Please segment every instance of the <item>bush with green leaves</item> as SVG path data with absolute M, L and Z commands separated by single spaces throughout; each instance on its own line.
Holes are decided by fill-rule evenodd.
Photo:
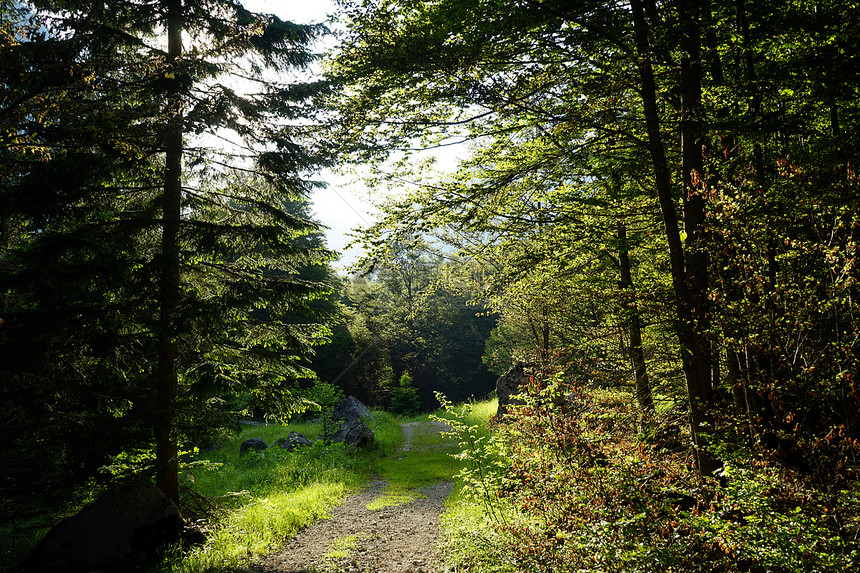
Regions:
M 492 417 L 499 404 L 495 399 L 476 403 L 454 404 L 438 391 L 436 395 L 442 407 L 442 414 L 429 416 L 434 420 L 447 424 L 450 429 L 445 434 L 457 442 L 457 453 L 453 455 L 460 463 L 455 492 L 446 500 L 446 509 L 442 519 L 442 535 L 440 550 L 449 569 L 459 571 L 479 571 L 483 573 L 512 572 L 518 571 L 507 546 L 509 539 L 505 528 L 517 518 L 514 506 L 497 492 L 504 490 L 510 463 L 510 450 L 508 441 L 490 428 Z
M 457 523 L 450 524 L 444 545 L 449 559 L 457 562 L 457 571 L 634 572 L 667 571 L 686 572 L 849 572 L 860 567 L 860 545 L 854 537 L 859 525 L 856 491 L 827 491 L 810 478 L 747 451 L 730 456 L 721 475 L 703 480 L 694 473 L 688 451 L 666 451 L 659 443 L 645 444 L 639 435 L 640 417 L 629 389 L 576 390 L 574 398 L 564 398 L 575 390 L 560 378 L 531 381 L 522 406 L 514 406 L 502 421 L 494 422 L 491 438 L 478 426 L 463 421 L 461 413 L 448 420 L 463 447 L 462 497 L 470 497 L 483 506 L 482 518 L 457 501 Z M 443 402 L 446 409 L 457 415 L 459 410 Z M 494 544 L 477 542 L 492 539 Z

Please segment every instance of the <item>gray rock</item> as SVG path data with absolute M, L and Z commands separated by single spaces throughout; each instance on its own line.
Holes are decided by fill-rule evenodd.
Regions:
M 510 405 L 520 405 L 524 403 L 520 400 L 513 399 L 512 395 L 523 393 L 523 386 L 529 379 L 525 372 L 526 365 L 521 362 L 517 362 L 504 374 L 497 379 L 496 388 L 498 399 L 498 408 L 496 416 L 501 417 L 506 413 Z
M 239 453 L 240 457 L 246 454 L 250 450 L 263 451 L 268 447 L 264 440 L 260 438 L 252 438 L 243 442 L 240 446 Z
M 375 442 L 375 435 L 369 426 L 360 420 L 344 421 L 340 428 L 332 438 L 332 442 L 337 443 L 341 442 L 347 444 L 352 445 L 358 448 L 365 448 L 371 445 Z
M 374 417 L 366 406 L 353 396 L 348 396 L 338 401 L 332 411 L 332 420 L 356 421 L 363 418 L 367 419 L 374 420 Z
M 61 522 L 49 531 L 29 556 L 23 569 L 35 573 L 52 571 L 78 572 L 117 568 L 137 567 L 157 558 L 163 546 L 178 541 L 183 525 L 177 506 L 151 482 L 139 481 L 107 492 L 77 514 Z
M 287 438 L 279 438 L 276 443 L 282 449 L 291 452 L 299 448 L 313 445 L 313 442 L 300 433 L 293 431 L 292 430 Z

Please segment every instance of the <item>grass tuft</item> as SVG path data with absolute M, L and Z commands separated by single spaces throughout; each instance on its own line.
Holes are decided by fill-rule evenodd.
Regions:
M 360 534 L 358 535 L 351 535 L 341 538 L 336 539 L 329 545 L 329 551 L 323 556 L 327 559 L 343 559 L 348 557 L 357 549 L 359 536 L 364 534 Z

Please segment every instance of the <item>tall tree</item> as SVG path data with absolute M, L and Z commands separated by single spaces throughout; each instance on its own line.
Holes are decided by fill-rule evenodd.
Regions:
M 70 232 L 80 234 L 83 229 L 108 229 L 111 233 L 93 236 L 97 250 L 85 255 L 78 243 L 64 245 L 69 256 L 89 259 L 73 285 L 94 278 L 122 252 L 129 256 L 123 267 L 136 276 L 157 276 L 136 293 L 127 278 L 121 279 L 117 295 L 99 284 L 95 294 L 117 302 L 117 324 L 103 325 L 106 339 L 122 327 L 121 340 L 136 340 L 157 363 L 115 374 L 131 378 L 139 391 L 130 398 L 156 436 L 156 482 L 171 497 L 177 499 L 177 442 L 202 415 L 196 396 L 250 389 L 278 393 L 303 372 L 298 357 L 324 333 L 312 325 L 287 325 L 281 317 L 310 303 L 323 285 L 296 277 L 300 266 L 327 256 L 320 248 L 295 242 L 296 235 L 317 228 L 311 220 L 284 210 L 284 200 L 301 197 L 314 185 L 304 177 L 320 160 L 304 146 L 302 120 L 312 87 L 280 82 L 271 74 L 306 65 L 314 58 L 308 45 L 323 28 L 292 24 L 267 15 L 254 14 L 233 0 L 148 2 L 32 2 L 40 41 L 21 42 L 7 61 L 9 75 L 28 73 L 28 82 L 18 87 L 20 95 L 6 100 L 6 124 L 23 131 L 55 154 L 42 157 L 49 167 L 69 159 L 75 146 L 112 161 L 110 170 L 76 169 L 89 179 L 50 182 L 42 189 L 43 204 L 28 200 L 21 191 L 44 171 L 33 162 L 21 170 L 27 156 L 7 146 L 9 164 L 19 168 L 19 176 L 5 179 L 4 197 L 17 199 L 4 214 L 34 230 L 15 237 L 3 261 L 11 276 L 23 276 L 22 255 L 54 242 L 64 220 Z M 33 301 L 28 290 L 14 290 L 19 314 Z M 15 338 L 19 322 L 7 306 L 7 341 Z M 136 232 L 124 236 L 120 229 L 133 220 Z M 157 307 L 133 305 L 139 299 L 157 301 Z M 35 58 L 42 53 L 64 56 L 53 66 L 50 57 Z M 96 204 L 104 207 L 98 220 L 90 218 Z M 62 219 L 54 214 L 71 211 L 79 217 Z M 123 237 L 131 242 L 124 247 L 109 242 Z M 68 116 L 59 104 L 72 103 Z M 115 199 L 113 204 L 101 202 L 105 195 Z M 72 72 L 56 75 L 56 66 Z
M 710 404 L 710 373 L 709 349 L 704 339 L 704 331 L 696 329 L 705 322 L 704 298 L 707 280 L 702 227 L 704 219 L 703 199 L 692 183 L 694 176 L 701 172 L 701 154 L 695 150 L 696 142 L 700 140 L 697 114 L 700 113 L 700 86 L 698 52 L 698 30 L 689 6 L 682 2 L 685 41 L 682 63 L 682 178 L 684 185 L 685 222 L 689 227 L 686 237 L 696 246 L 692 252 L 684 247 L 679 228 L 674 196 L 664 148 L 661 124 L 657 107 L 657 95 L 652 62 L 652 52 L 649 27 L 641 0 L 631 0 L 631 4 L 641 86 L 641 94 L 648 137 L 648 147 L 652 161 L 656 187 L 662 213 L 670 256 L 673 284 L 676 300 L 678 333 L 690 406 L 690 425 L 697 468 L 704 474 L 710 475 L 720 464 L 704 450 L 702 434 Z

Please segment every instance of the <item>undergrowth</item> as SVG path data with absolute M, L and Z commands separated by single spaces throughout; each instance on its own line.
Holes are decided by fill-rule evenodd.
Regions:
M 560 378 L 531 382 L 524 407 L 513 407 L 505 419 L 487 424 L 470 418 L 472 412 L 444 404 L 461 443 L 464 466 L 456 493 L 449 499 L 443 522 L 443 548 L 450 571 L 617 572 L 682 572 L 831 573 L 857 571 L 860 564 L 857 539 L 858 487 L 835 489 L 742 448 L 725 445 L 720 454 L 726 465 L 720 475 L 705 479 L 697 477 L 690 463 L 690 452 L 682 447 L 684 427 L 671 427 L 672 417 L 664 412 L 661 419 L 644 419 L 627 389 L 572 390 Z
M 456 456 L 461 465 L 453 493 L 446 501 L 442 522 L 441 549 L 448 571 L 516 572 L 506 547 L 509 540 L 501 528 L 517 516 L 512 505 L 498 497 L 498 491 L 504 487 L 504 480 L 510 466 L 509 452 L 505 440 L 489 427 L 498 407 L 497 399 L 457 405 L 450 403 L 442 394 L 436 394 L 443 408 L 434 418 L 448 423 L 451 428 L 449 434 L 458 444 Z

